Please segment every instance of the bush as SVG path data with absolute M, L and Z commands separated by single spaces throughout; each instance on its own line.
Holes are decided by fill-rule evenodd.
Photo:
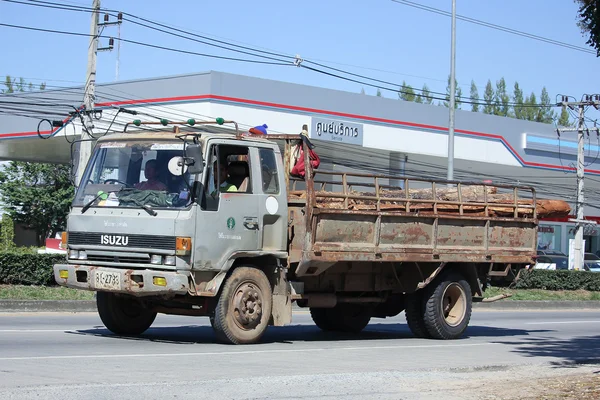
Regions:
M 534 289 L 557 290 L 577 290 L 600 291 L 600 273 L 569 270 L 534 270 L 523 271 L 520 278 L 516 283 L 515 288 L 520 289 Z
M 0 252 L 0 284 L 46 285 L 56 285 L 53 275 L 53 265 L 61 262 L 65 262 L 65 255 L 57 254 L 48 254 L 28 253 L 13 251 L 15 252 Z

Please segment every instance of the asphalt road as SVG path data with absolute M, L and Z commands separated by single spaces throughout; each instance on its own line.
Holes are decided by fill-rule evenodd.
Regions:
M 113 399 L 193 398 L 210 399 L 366 399 L 451 399 L 502 398 L 503 388 L 525 377 L 554 376 L 581 371 L 599 370 L 600 361 L 600 311 L 575 311 L 509 312 L 475 311 L 465 339 L 451 341 L 413 339 L 402 314 L 394 319 L 374 320 L 361 335 L 355 336 L 322 333 L 312 323 L 305 311 L 294 314 L 294 325 L 269 329 L 262 345 L 238 346 L 216 344 L 207 318 L 159 316 L 152 328 L 139 338 L 116 337 L 104 328 L 96 314 L 38 313 L 0 314 L 0 398 L 5 399 Z

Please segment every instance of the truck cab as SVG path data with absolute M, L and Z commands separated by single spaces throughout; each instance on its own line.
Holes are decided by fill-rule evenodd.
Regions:
M 271 307 L 263 311 L 257 303 L 271 303 L 263 298 L 270 296 L 286 258 L 287 196 L 279 145 L 271 141 L 227 133 L 175 131 L 124 133 L 105 136 L 98 140 L 78 188 L 68 220 L 65 241 L 68 251 L 67 263 L 54 266 L 58 284 L 74 288 L 97 291 L 98 310 L 105 325 L 116 333 L 139 334 L 149 327 L 157 312 L 210 316 L 214 320 L 215 298 L 233 266 L 260 262 L 265 268 L 257 279 L 270 288 L 267 293 L 259 293 L 256 282 L 244 283 L 235 290 L 240 290 L 240 309 L 253 308 L 236 322 L 242 328 L 257 321 L 265 325 L 271 320 Z M 219 329 L 225 341 L 230 329 Z

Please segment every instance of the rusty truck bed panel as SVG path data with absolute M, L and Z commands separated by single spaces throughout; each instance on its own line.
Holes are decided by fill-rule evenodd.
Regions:
M 308 167 L 305 181 L 291 179 L 288 187 L 290 216 L 290 262 L 311 263 L 332 263 L 341 261 L 420 262 L 454 262 L 531 264 L 536 254 L 537 235 L 536 195 L 533 187 L 494 185 L 493 189 L 502 191 L 503 203 L 488 201 L 488 190 L 491 186 L 480 183 L 444 182 L 389 176 L 335 172 L 313 171 Z M 456 199 L 446 200 L 437 195 L 439 189 L 451 187 L 456 188 Z M 483 187 L 482 195 L 477 198 L 468 198 L 463 193 L 469 185 Z M 412 187 L 424 188 L 430 195 L 415 198 L 410 191 Z M 393 181 L 401 182 L 402 188 L 389 183 Z M 394 193 L 402 192 L 400 197 Z

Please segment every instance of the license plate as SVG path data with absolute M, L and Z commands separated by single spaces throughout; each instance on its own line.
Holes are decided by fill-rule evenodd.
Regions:
M 121 273 L 112 272 L 96 271 L 95 274 L 95 289 L 121 290 Z

